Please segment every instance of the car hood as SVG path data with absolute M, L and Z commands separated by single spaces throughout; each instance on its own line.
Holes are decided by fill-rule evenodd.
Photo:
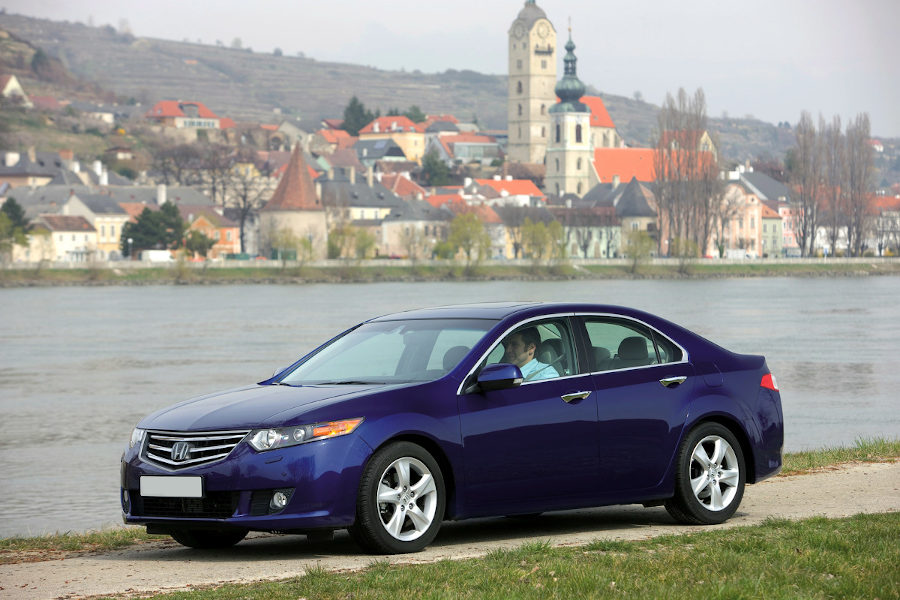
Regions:
M 144 418 L 139 424 L 139 428 L 176 431 L 250 429 L 278 424 L 267 422 L 272 416 L 279 415 L 279 421 L 286 420 L 306 410 L 313 404 L 367 391 L 375 387 L 383 388 L 385 386 L 309 386 L 295 387 L 275 385 L 255 385 L 194 398 L 158 411 Z

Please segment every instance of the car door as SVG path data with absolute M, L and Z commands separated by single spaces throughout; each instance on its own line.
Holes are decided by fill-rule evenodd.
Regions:
M 693 368 L 682 348 L 655 330 L 634 320 L 609 316 L 582 316 L 580 320 L 588 347 L 585 351 L 588 356 L 598 405 L 598 469 L 601 497 L 615 502 L 621 493 L 652 489 L 660 483 L 675 453 L 694 385 Z
M 464 450 L 465 502 L 469 516 L 521 512 L 536 512 L 579 505 L 580 501 L 594 493 L 596 485 L 598 450 L 596 431 L 597 405 L 590 374 L 579 374 L 569 318 L 552 318 L 527 323 L 540 331 L 542 348 L 547 348 L 546 364 L 555 363 L 553 377 L 523 382 L 520 386 L 495 391 L 463 393 L 459 398 L 461 431 Z M 480 367 L 503 360 L 503 346 L 498 342 L 481 363 Z

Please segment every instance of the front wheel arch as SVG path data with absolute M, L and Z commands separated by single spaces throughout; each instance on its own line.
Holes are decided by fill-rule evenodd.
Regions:
M 452 464 L 441 446 L 431 438 L 426 436 L 413 434 L 403 434 L 387 439 L 374 449 L 372 453 L 368 458 L 366 463 L 381 449 L 385 446 L 399 442 L 410 442 L 423 448 L 431 455 L 438 464 L 443 478 L 446 496 L 446 503 L 443 518 L 447 520 L 453 519 L 458 510 L 456 506 L 457 497 L 455 475 Z

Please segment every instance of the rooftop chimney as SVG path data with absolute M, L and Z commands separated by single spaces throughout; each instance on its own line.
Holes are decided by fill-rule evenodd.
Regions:
M 350 167 L 349 170 L 349 176 L 350 184 L 353 185 L 356 183 L 356 171 L 355 167 Z
M 6 167 L 13 167 L 19 162 L 20 158 L 20 154 L 17 152 L 6 152 L 5 159 L 4 163 Z
M 620 184 L 620 176 L 618 175 L 613 175 L 612 183 L 613 189 L 616 189 Z
M 92 164 L 92 169 L 99 178 L 102 173 L 102 164 L 99 160 L 95 160 Z
M 374 167 L 370 164 L 367 169 L 367 173 L 366 175 L 368 187 L 372 187 L 374 183 Z
M 167 198 L 167 189 L 166 184 L 157 184 L 157 205 L 162 206 L 166 202 Z

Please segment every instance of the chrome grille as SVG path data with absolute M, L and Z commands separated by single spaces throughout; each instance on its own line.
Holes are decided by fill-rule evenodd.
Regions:
M 158 463 L 170 469 L 179 469 L 198 466 L 224 459 L 244 438 L 250 430 L 231 431 L 185 432 L 155 431 L 147 431 L 147 441 L 143 456 L 149 461 Z

